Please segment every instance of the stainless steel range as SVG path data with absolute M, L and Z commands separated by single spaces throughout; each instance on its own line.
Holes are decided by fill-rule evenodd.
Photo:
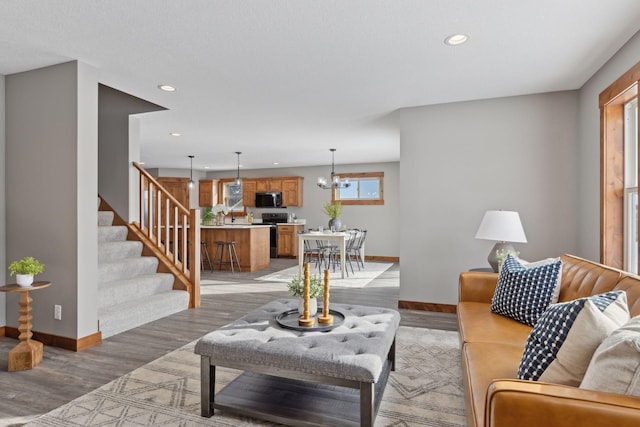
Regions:
M 270 258 L 277 258 L 278 256 L 277 250 L 278 244 L 277 223 L 288 223 L 288 213 L 262 213 L 262 224 L 271 226 L 270 231 Z

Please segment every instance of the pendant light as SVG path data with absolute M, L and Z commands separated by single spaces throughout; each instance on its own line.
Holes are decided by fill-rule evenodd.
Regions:
M 235 181 L 236 185 L 241 185 L 242 181 L 240 177 L 240 154 L 242 154 L 242 152 L 235 152 L 237 155 L 238 160 L 237 167 L 237 176 Z
M 325 189 L 340 188 L 347 188 L 351 185 L 348 179 L 342 179 L 337 175 L 335 174 L 334 165 L 334 156 L 336 149 L 332 147 L 330 150 L 332 154 L 332 166 L 331 171 L 330 182 L 328 182 L 326 178 L 322 177 L 318 177 L 317 181 L 317 185 L 321 188 Z
M 196 156 L 192 155 L 187 156 L 190 158 L 190 179 L 188 183 L 188 187 L 191 189 L 193 189 L 195 185 L 195 183 L 193 179 L 193 158 Z

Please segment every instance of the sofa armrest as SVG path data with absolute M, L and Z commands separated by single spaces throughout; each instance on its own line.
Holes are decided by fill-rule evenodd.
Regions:
M 594 427 L 603 426 L 630 427 L 640 425 L 640 398 L 576 388 L 569 386 L 538 382 L 515 380 L 496 380 L 488 388 L 485 415 L 485 427 L 517 427 L 540 426 L 550 427 L 561 426 L 587 426 Z
M 459 280 L 459 301 L 474 302 L 479 302 L 490 303 L 493 297 L 497 283 L 498 277 L 498 273 L 476 272 L 461 272 Z

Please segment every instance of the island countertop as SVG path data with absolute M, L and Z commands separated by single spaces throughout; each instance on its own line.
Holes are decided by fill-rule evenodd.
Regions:
M 237 254 L 239 259 L 239 263 L 243 272 L 247 272 L 254 271 L 268 267 L 270 262 L 270 225 L 263 225 L 241 224 L 237 225 L 211 226 L 201 226 L 200 233 L 202 242 L 206 242 L 206 247 L 215 270 L 221 268 L 214 260 L 217 248 L 216 241 L 230 242 L 234 241 Z M 228 262 L 228 255 L 227 250 L 224 250 L 223 262 Z M 222 269 L 226 270 L 230 269 L 229 264 L 223 264 Z

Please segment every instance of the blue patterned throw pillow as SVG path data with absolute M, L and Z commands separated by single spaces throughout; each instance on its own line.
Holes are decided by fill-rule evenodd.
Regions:
M 535 380 L 575 386 L 579 386 L 595 351 L 604 339 L 630 319 L 625 291 L 613 291 L 611 292 L 551 305 L 542 315 L 532 330 L 528 338 L 518 372 L 518 379 Z
M 545 264 L 528 267 L 524 266 L 513 255 L 508 255 L 504 262 L 500 271 L 498 282 L 491 304 L 491 312 L 509 317 L 530 326 L 534 326 L 539 317 L 551 303 L 559 283 L 562 262 L 559 258 Z

